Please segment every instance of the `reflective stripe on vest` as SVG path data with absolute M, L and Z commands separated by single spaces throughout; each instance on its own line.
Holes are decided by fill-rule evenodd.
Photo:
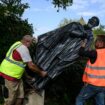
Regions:
M 96 63 L 91 64 L 90 60 L 88 60 L 84 73 L 83 77 L 83 81 L 96 86 L 105 86 L 105 49 L 100 49 L 96 50 L 97 52 L 97 58 L 95 62 Z
M 21 45 L 22 45 L 20 42 L 18 45 L 17 43 L 14 47 L 13 45 L 13 48 L 11 48 L 8 55 L 6 55 L 6 57 L 10 57 L 10 56 L 14 49 L 15 49 Z
M 10 62 L 19 66 L 23 68 L 25 67 L 25 65 L 18 62 L 16 62 L 12 60 L 7 57 L 5 59 Z
M 84 74 L 91 78 L 96 78 L 101 79 L 105 79 L 105 75 L 100 76 L 89 74 L 85 72 L 84 73 Z
M 23 68 L 25 67 L 25 65 L 20 63 L 21 62 L 14 61 L 10 59 L 10 56 L 14 49 L 15 49 L 21 45 L 22 45 L 20 42 L 18 45 L 17 43 L 14 47 L 13 45 L 13 49 L 12 47 L 11 50 L 10 50 L 8 55 L 7 55 L 5 59 L 10 62 L 19 66 Z
M 95 66 L 94 67 L 90 65 L 87 64 L 86 67 L 91 69 L 94 70 L 105 70 L 105 67 L 101 67 Z

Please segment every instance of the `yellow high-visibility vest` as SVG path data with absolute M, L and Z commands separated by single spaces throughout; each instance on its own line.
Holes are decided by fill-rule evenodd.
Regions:
M 2 62 L 0 66 L 0 72 L 1 72 L 11 77 L 13 77 L 19 79 L 22 77 L 26 64 L 21 61 L 17 61 L 13 59 L 12 55 L 14 50 L 23 44 L 19 41 L 18 42 L 14 43 L 10 48 L 7 53 L 5 58 Z

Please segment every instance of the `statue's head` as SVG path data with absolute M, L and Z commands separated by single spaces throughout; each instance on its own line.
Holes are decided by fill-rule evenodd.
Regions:
M 94 16 L 90 18 L 87 25 L 88 25 L 89 28 L 93 28 L 99 25 L 99 18 L 95 16 Z

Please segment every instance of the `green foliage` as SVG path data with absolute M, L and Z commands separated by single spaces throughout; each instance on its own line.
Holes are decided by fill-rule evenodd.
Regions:
M 58 11 L 59 11 L 59 7 L 60 8 L 66 9 L 66 7 L 71 6 L 73 2 L 73 0 L 53 0 L 52 2 L 56 8 L 57 7 L 58 7 Z
M 83 25 L 86 24 L 82 16 L 81 18 L 77 20 L 75 18 L 74 20 L 65 18 L 62 20 L 61 21 L 58 26 L 59 27 L 65 26 L 66 25 L 72 22 L 78 22 Z
M 13 15 L 20 17 L 21 15 L 22 17 L 23 12 L 24 14 L 25 9 L 27 9 L 29 7 L 27 3 L 22 4 L 21 1 L 22 0 L 0 0 L 1 1 L 0 4 L 0 12 L 1 10 L 0 14 L 4 14 L 6 16 L 10 15 L 8 16 Z
M 0 97 L 0 105 L 3 105 L 4 101 L 3 97 Z
M 0 4 L 0 12 L 1 10 L 0 15 L 0 49 L 1 47 L 0 53 L 1 57 L 0 55 L 0 62 L 1 62 L 3 58 L 4 58 L 7 51 L 11 44 L 12 44 L 16 41 L 21 39 L 23 35 L 28 34 L 32 35 L 33 31 L 33 27 L 31 23 L 30 25 L 28 22 L 28 20 L 23 20 L 21 19 L 21 15 L 22 15 L 27 6 L 26 4 L 21 4 L 21 0 L 0 0 L 1 1 Z M 16 10 L 12 8 L 17 8 Z M 6 11 L 9 11 L 7 14 Z M 9 7 L 10 4 L 10 9 Z M 21 9 L 22 8 L 24 9 Z
M 72 22 L 71 18 L 70 20 L 66 18 L 62 19 L 64 20 L 61 20 L 60 24 L 57 26 L 60 27 L 64 26 Z
M 98 35 L 105 35 L 105 26 L 104 25 L 100 25 L 99 27 L 93 30 L 94 36 L 95 37 Z

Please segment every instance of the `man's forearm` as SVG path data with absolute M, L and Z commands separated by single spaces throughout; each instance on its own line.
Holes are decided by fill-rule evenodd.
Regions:
M 29 70 L 30 68 L 32 71 L 37 73 L 40 74 L 41 70 L 37 65 L 30 62 L 31 63 L 28 63 Z
M 47 72 L 41 69 L 35 64 L 31 62 L 29 62 L 28 65 L 29 69 L 33 71 L 34 72 L 38 73 L 40 76 L 45 77 L 47 74 Z

